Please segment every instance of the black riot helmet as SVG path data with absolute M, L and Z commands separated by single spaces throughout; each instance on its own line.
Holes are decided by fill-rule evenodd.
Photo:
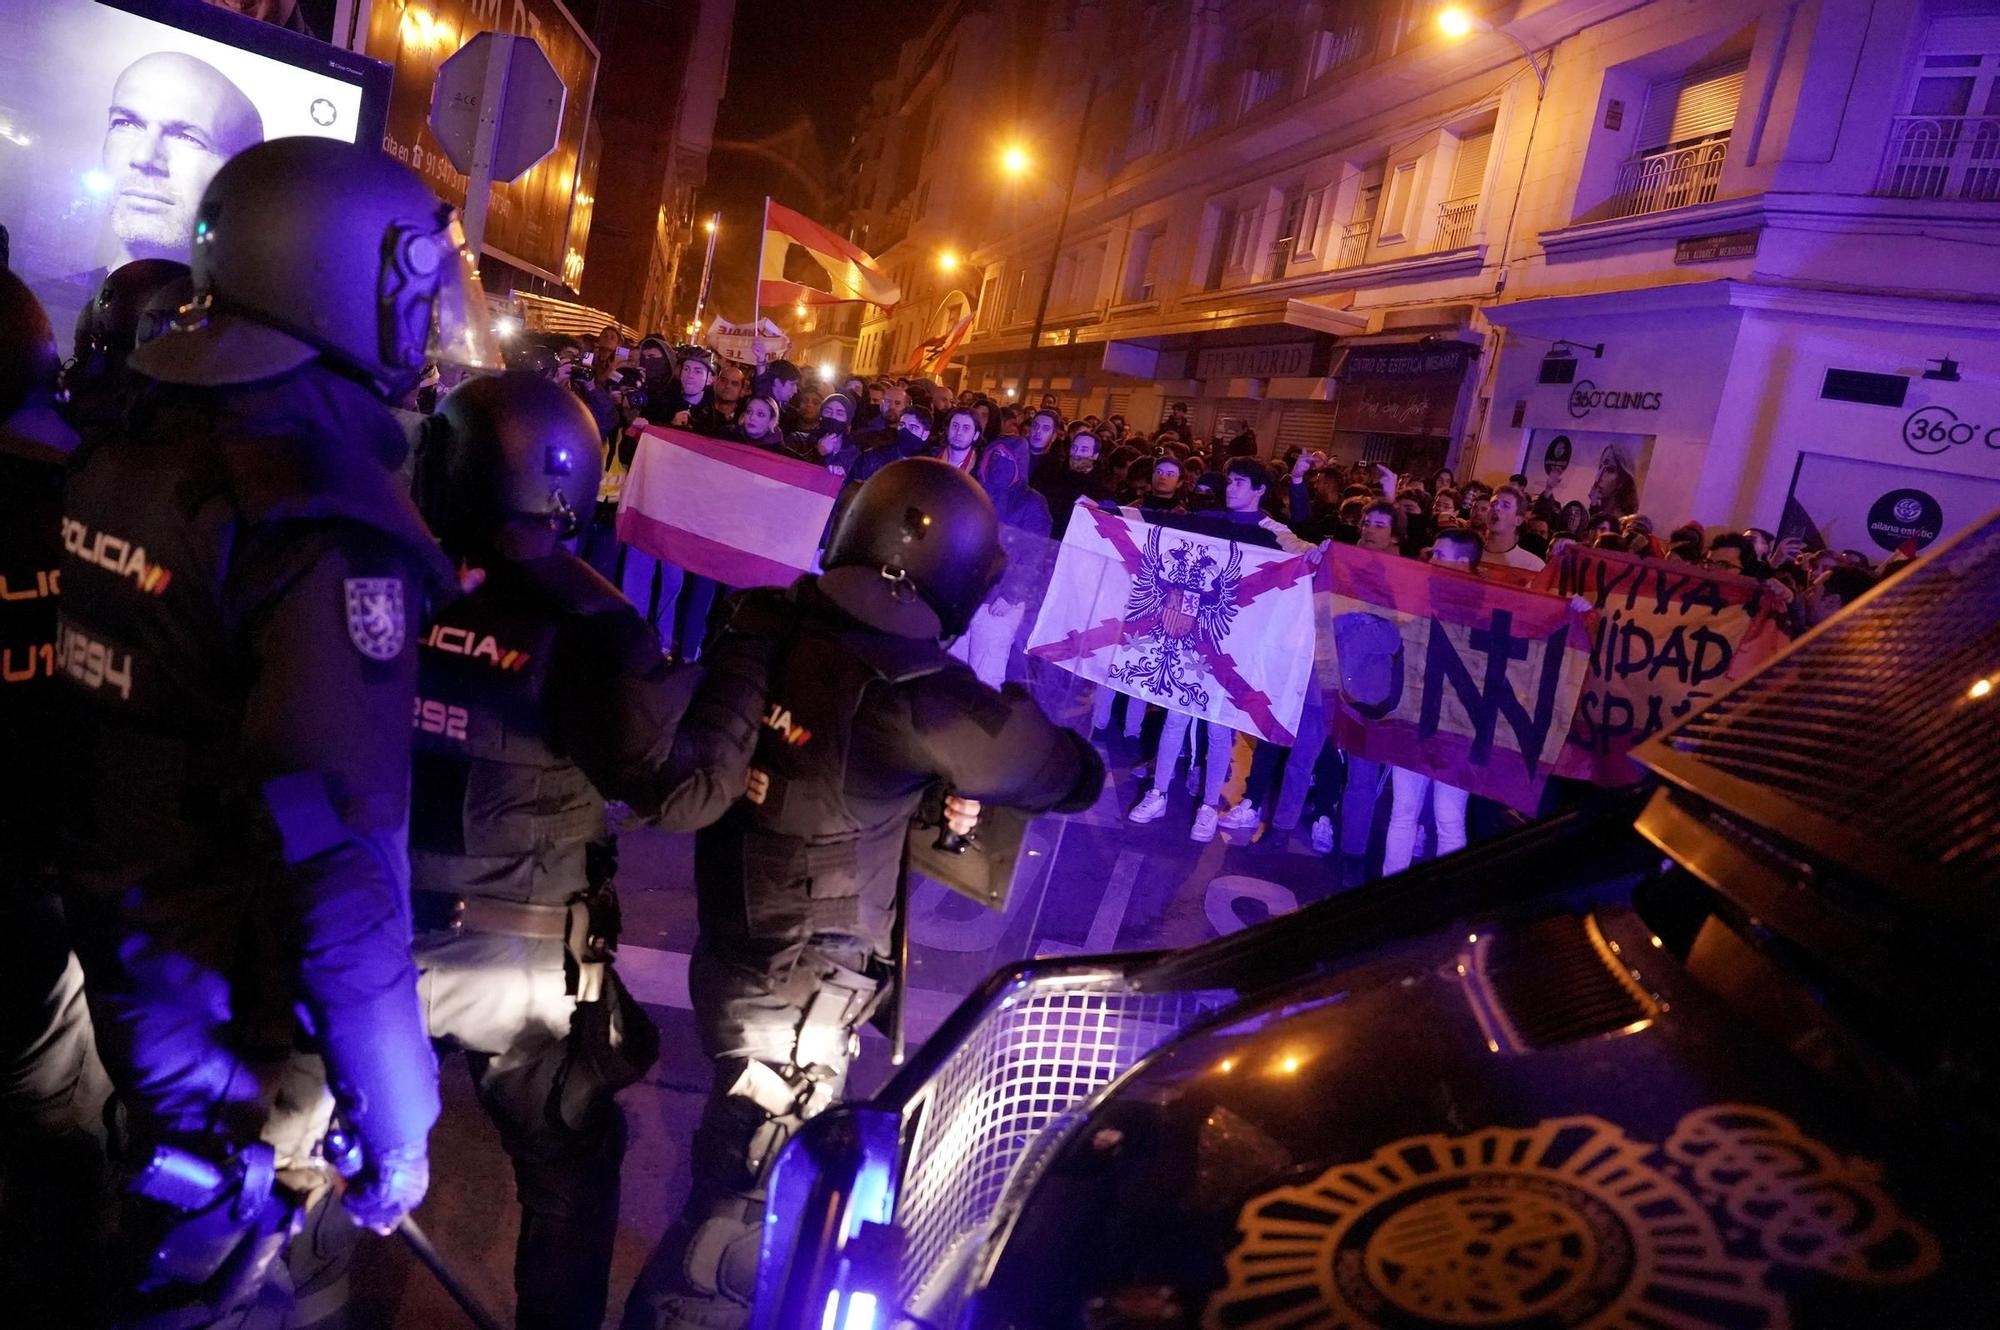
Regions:
M 43 399 L 53 398 L 61 365 L 53 329 L 43 308 L 24 280 L 0 267 L 0 421 Z
M 108 273 L 94 298 L 79 312 L 74 333 L 73 361 L 65 374 L 65 387 L 71 394 L 116 386 L 122 378 L 126 358 L 148 329 L 142 327 L 151 317 L 152 303 L 161 290 L 190 275 L 188 265 L 170 259 L 150 258 L 129 262 Z
M 819 585 L 842 608 L 865 623 L 898 636 L 921 639 L 960 635 L 1006 566 L 994 508 L 978 482 L 940 459 L 915 458 L 892 462 L 864 483 L 840 519 L 830 540 Z
M 420 472 L 437 491 L 418 498 L 441 541 L 458 554 L 488 548 L 503 525 L 522 519 L 545 522 L 559 540 L 569 538 L 596 501 L 602 465 L 600 438 L 590 412 L 572 391 L 540 375 L 518 371 L 468 380 L 441 399 L 425 449 L 442 446 L 443 456 L 420 461 Z
M 195 299 L 170 332 L 134 351 L 131 364 L 142 373 L 165 382 L 210 386 L 256 382 L 291 371 L 316 358 L 360 381 L 387 402 L 410 391 L 427 362 L 499 370 L 501 359 L 455 211 L 435 197 L 414 173 L 376 149 L 320 137 L 287 137 L 253 146 L 227 161 L 208 184 L 196 216 L 191 256 Z
M 135 347 L 150 342 L 173 327 L 182 310 L 193 302 L 194 296 L 191 273 L 183 267 L 182 273 L 156 288 L 140 312 L 135 331 Z

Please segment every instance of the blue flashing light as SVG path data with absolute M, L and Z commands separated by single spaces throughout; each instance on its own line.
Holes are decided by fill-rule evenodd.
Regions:
M 845 1318 L 842 1324 L 842 1330 L 875 1330 L 877 1323 L 878 1300 L 874 1294 L 863 1291 L 855 1291 L 849 1297 Z

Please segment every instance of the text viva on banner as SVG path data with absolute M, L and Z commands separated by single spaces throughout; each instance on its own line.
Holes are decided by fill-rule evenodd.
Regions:
M 822 468 L 749 445 L 701 437 L 675 428 L 648 427 L 642 434 L 622 490 L 616 526 L 619 539 L 651 555 L 731 587 L 785 585 L 814 567 L 821 539 L 843 480 Z
M 1576 547 L 1566 551 L 1539 574 L 1536 585 L 1562 595 L 1581 595 L 1593 608 L 1587 673 L 1577 711 L 1556 769 L 1559 775 L 1609 785 L 1631 784 L 1644 774 L 1627 756 L 1633 747 L 1745 675 L 1786 640 L 1774 620 L 1765 612 L 1768 593 L 1752 578 L 1713 571 L 1682 562 Z
M 1319 672 L 1332 743 L 1352 755 L 1431 775 L 1441 782 L 1533 812 L 1568 735 L 1588 665 L 1584 616 L 1561 597 L 1360 547 L 1333 544 L 1316 578 Z
M 1311 677 L 1313 635 L 1310 570 L 1304 559 L 1249 542 L 1263 534 L 1252 525 L 1236 540 L 1223 523 L 1165 527 L 1128 510 L 1111 510 L 1082 500 L 1067 531 L 1027 647 L 1028 654 L 1135 698 L 1280 744 L 1292 744 Z

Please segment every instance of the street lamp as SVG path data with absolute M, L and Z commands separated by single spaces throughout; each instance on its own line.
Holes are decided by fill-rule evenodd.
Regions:
M 694 313 L 694 322 L 699 325 L 709 294 L 720 214 L 719 209 L 705 221 L 704 226 L 708 239 Z
M 1093 61 L 1090 81 L 1082 99 L 1077 132 L 1070 156 L 1068 175 L 1047 269 L 1042 283 L 1030 338 L 1024 357 L 1021 386 L 1024 397 L 1032 385 L 1031 376 L 1044 331 L 1056 268 L 1059 264 L 1076 191 L 1091 112 L 1096 101 L 1106 61 Z M 1002 157 L 1002 166 L 1012 174 L 1020 175 L 1029 165 L 1027 154 L 1018 147 L 1010 147 Z
M 1443 34 L 1456 40 L 1474 34 L 1491 34 L 1499 32 L 1515 43 L 1538 80 L 1539 92 L 1538 97 L 1545 97 L 1547 70 L 1543 64 L 1537 61 L 1531 49 L 1516 34 L 1497 29 L 1486 19 L 1454 6 L 1442 10 L 1437 18 L 1438 27 Z
M 951 250 L 940 251 L 937 257 L 938 266 L 942 272 L 950 273 L 956 270 L 959 264 L 959 257 Z

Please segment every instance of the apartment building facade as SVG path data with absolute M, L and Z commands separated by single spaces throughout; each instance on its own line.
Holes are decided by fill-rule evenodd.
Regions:
M 962 355 L 966 385 L 1152 425 L 1179 402 L 1205 437 L 1255 430 L 1264 452 L 1299 445 L 1421 472 L 1444 464 L 1492 479 L 1556 466 L 1576 499 L 1620 471 L 1659 521 L 1812 525 L 1832 543 L 1876 550 L 1892 538 L 1923 544 L 2000 504 L 2000 5 L 1991 0 L 1568 0 L 1472 6 L 1449 32 L 1437 0 L 1058 0 L 1001 14 L 1026 56 L 1019 98 L 964 99 L 913 177 L 930 190 L 878 190 L 877 210 L 899 220 L 888 252 L 915 274 L 949 244 L 976 323 Z M 856 364 L 894 372 L 899 351 L 947 321 L 943 296 L 859 325 Z M 1021 374 L 1044 285 L 1048 304 L 1031 377 Z M 998 143 L 1033 165 L 1011 179 L 997 167 Z M 958 44 L 947 33 L 928 47 L 937 74 Z

